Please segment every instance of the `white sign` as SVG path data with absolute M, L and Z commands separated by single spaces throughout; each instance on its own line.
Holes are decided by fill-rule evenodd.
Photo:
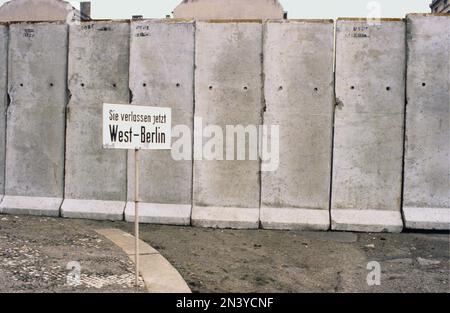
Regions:
M 108 149 L 171 150 L 171 108 L 140 106 L 129 105 L 107 104 L 105 103 L 103 107 L 103 148 Z

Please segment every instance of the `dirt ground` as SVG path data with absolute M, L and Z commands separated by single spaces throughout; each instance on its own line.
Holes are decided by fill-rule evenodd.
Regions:
M 301 292 L 449 292 L 450 268 L 449 258 L 450 243 L 448 234 L 365 234 L 322 232 L 239 231 L 155 226 L 142 226 L 142 238 L 158 250 L 178 269 L 194 292 Z M 367 283 L 367 264 L 373 261 L 381 263 L 381 286 L 369 287 Z M 126 224 L 125 229 L 131 231 L 130 226 Z
M 218 230 L 184 227 L 141 225 L 141 238 L 158 250 L 176 267 L 194 292 L 255 292 L 259 293 L 272 292 L 450 292 L 450 239 L 448 233 L 360 234 L 337 232 L 307 232 Z M 98 275 L 115 277 L 132 273 L 134 267 L 120 250 L 94 233 L 93 229 L 118 228 L 131 233 L 134 225 L 122 222 L 104 222 L 27 217 L 0 216 L 0 291 L 66 292 L 71 291 L 124 292 L 133 291 L 125 284 L 111 285 L 102 288 L 64 287 L 63 283 L 67 274 L 66 263 L 74 260 L 81 264 L 83 273 L 94 278 Z M 59 273 L 57 277 L 50 277 L 45 282 L 29 274 L 30 269 L 23 270 L 20 266 L 5 265 L 16 254 L 27 255 L 28 251 L 23 252 L 22 245 L 36 250 L 39 255 L 31 264 L 35 268 L 42 266 L 59 266 L 54 272 Z M 374 261 L 381 265 L 381 285 L 372 287 L 367 285 L 367 264 Z

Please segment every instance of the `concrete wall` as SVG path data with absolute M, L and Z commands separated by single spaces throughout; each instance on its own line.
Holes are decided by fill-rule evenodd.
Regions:
M 0 22 L 4 22 L 35 21 L 64 21 L 79 18 L 79 12 L 76 11 L 69 2 L 58 0 L 13 0 L 7 2 L 0 7 Z
M 13 213 L 24 213 L 54 215 L 58 215 L 63 196 L 64 174 L 65 108 L 67 101 L 66 85 L 67 69 L 67 26 L 63 24 L 41 23 L 32 24 L 26 23 L 10 25 L 8 90 L 11 100 L 7 113 L 6 180 L 5 197 L 1 205 L 2 212 Z
M 203 119 L 203 125 L 217 125 L 225 129 L 226 125 L 262 125 L 262 25 L 258 22 L 246 22 L 242 23 L 198 22 L 196 36 L 195 117 Z M 194 225 L 219 227 L 252 228 L 257 228 L 259 224 L 260 190 L 260 161 L 221 161 L 226 155 L 224 148 L 224 153 L 217 153 L 218 160 L 194 160 L 194 203 L 192 221 Z M 204 138 L 205 145 L 212 138 Z M 193 145 L 202 145 L 197 142 Z
M 404 199 L 404 212 L 406 227 L 424 229 L 450 229 L 450 111 L 450 92 L 449 88 L 450 70 L 449 66 L 450 58 L 450 16 L 409 15 L 407 19 L 408 49 L 407 102 L 405 176 Z
M 275 172 L 262 172 L 262 196 L 261 223 L 264 228 L 287 229 L 304 229 L 327 230 L 330 226 L 329 206 L 331 171 L 332 133 L 334 102 L 334 80 L 333 69 L 334 47 L 334 25 L 332 19 L 322 21 L 304 21 L 270 22 L 265 25 L 264 66 L 266 111 L 264 117 L 264 125 L 280 125 L 280 165 Z
M 278 0 L 183 0 L 175 9 L 173 13 L 174 18 L 192 18 L 200 20 L 213 19 L 282 19 L 284 14 L 283 8 Z
M 188 142 L 184 149 L 188 158 L 181 160 L 174 160 L 171 156 L 171 151 L 166 150 L 141 152 L 141 182 L 140 194 L 142 203 L 140 207 L 141 222 L 184 225 L 189 225 L 192 205 L 192 142 L 194 99 L 194 35 L 195 31 L 193 23 L 162 20 L 132 22 L 131 27 L 130 86 L 133 96 L 133 104 L 138 105 L 172 107 L 172 125 L 183 125 L 188 131 L 187 136 Z M 134 150 L 129 155 L 128 178 L 128 201 L 134 201 Z M 126 214 L 126 220 L 134 221 L 134 203 L 130 202 L 127 207 Z M 173 142 L 177 141 L 179 137 L 174 135 Z
M 0 212 L 18 214 L 62 215 L 68 217 L 133 221 L 133 154 L 122 150 L 105 150 L 102 146 L 102 107 L 104 102 L 172 107 L 174 126 L 182 124 L 188 135 L 183 141 L 184 161 L 172 160 L 179 147 L 178 135 L 174 133 L 174 151 L 143 151 L 142 160 L 142 222 L 215 227 L 295 229 L 329 229 L 329 203 L 334 230 L 379 231 L 399 232 L 404 227 L 401 214 L 402 180 L 404 174 L 404 218 L 408 228 L 431 229 L 449 229 L 449 152 L 450 148 L 449 81 L 449 34 L 435 29 L 449 29 L 449 16 L 410 15 L 407 29 L 405 20 L 383 20 L 380 25 L 368 25 L 365 20 L 347 19 L 337 21 L 336 56 L 336 86 L 333 90 L 333 24 L 326 21 L 226 21 L 192 22 L 176 20 L 133 21 L 131 35 L 129 21 L 96 21 L 68 27 L 63 23 L 26 23 L 10 25 L 8 46 L 8 27 L 0 25 L 0 112 L 10 103 L 6 115 L 0 114 L 0 195 L 5 193 Z M 268 173 L 264 159 L 237 161 L 238 150 L 231 155 L 235 160 L 223 161 L 230 156 L 225 143 L 236 134 L 227 131 L 227 125 L 257 126 L 263 124 L 280 126 L 280 164 Z M 334 151 L 331 150 L 333 110 L 335 114 L 334 129 Z M 408 54 L 408 83 L 406 87 L 406 58 Z M 246 137 L 246 158 L 251 138 Z M 405 145 L 405 109 L 407 125 Z M 212 142 L 219 144 L 211 151 Z
M 6 111 L 8 103 L 7 88 L 7 80 L 8 48 L 8 27 L 4 25 L 0 25 L 0 202 L 2 199 L 4 194 L 5 188 L 5 164 L 6 142 Z
M 128 73 L 129 69 L 129 42 L 130 26 L 128 22 L 108 22 L 88 22 L 70 26 L 69 78 L 69 87 L 71 94 L 71 99 L 68 106 L 67 125 L 66 166 L 65 199 L 62 209 L 63 216 L 76 218 L 85 217 L 99 219 L 122 220 L 127 196 L 127 152 L 123 150 L 104 150 L 102 144 L 102 117 L 103 103 L 129 103 L 130 98 Z
M 336 56 L 336 99 L 333 179 L 331 212 L 333 229 L 353 231 L 401 231 L 403 226 L 401 214 L 402 169 L 404 129 L 406 50 L 405 45 L 405 22 L 401 20 L 383 20 L 379 26 L 371 26 L 364 20 L 349 20 L 337 21 Z

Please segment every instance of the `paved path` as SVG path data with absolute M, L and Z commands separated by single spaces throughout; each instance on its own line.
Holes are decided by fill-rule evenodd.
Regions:
M 149 293 L 191 293 L 191 291 L 184 280 L 178 272 L 159 252 L 143 241 L 139 241 L 139 246 L 139 260 L 140 266 L 139 271 Z M 121 248 L 129 257 L 133 262 L 135 259 L 135 237 L 125 232 L 118 229 L 103 229 L 96 231 L 111 241 Z

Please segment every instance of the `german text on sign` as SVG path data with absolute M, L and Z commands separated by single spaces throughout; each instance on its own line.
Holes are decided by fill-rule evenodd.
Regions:
M 107 149 L 131 149 L 154 150 L 167 150 L 171 149 L 171 109 L 169 108 L 142 106 L 110 104 L 104 104 L 103 109 L 103 146 Z

